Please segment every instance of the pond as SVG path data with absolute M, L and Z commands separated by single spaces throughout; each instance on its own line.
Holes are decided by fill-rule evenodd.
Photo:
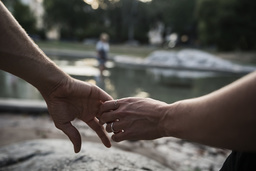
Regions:
M 215 75 L 210 77 L 192 78 L 194 79 L 184 78 L 180 78 L 171 76 L 157 75 L 149 69 L 124 67 L 115 65 L 113 62 L 109 62 L 107 66 L 108 68 L 105 72 L 105 76 L 103 77 L 99 76 L 99 72 L 97 68 L 97 61 L 94 59 L 78 59 L 55 57 L 51 57 L 54 62 L 73 77 L 94 84 L 96 84 L 110 94 L 114 99 L 132 96 L 141 97 L 148 97 L 171 103 L 179 100 L 201 96 L 214 91 L 232 82 L 242 76 L 226 75 Z M 0 98 L 36 99 L 43 99 L 38 91 L 34 87 L 22 80 L 5 72 L 0 71 Z

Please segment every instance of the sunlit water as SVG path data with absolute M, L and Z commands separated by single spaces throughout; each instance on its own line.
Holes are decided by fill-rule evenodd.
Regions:
M 99 76 L 99 72 L 97 68 L 97 61 L 94 59 L 73 60 L 56 57 L 52 57 L 56 64 L 60 66 L 65 71 L 75 78 L 94 84 L 96 84 L 110 94 L 114 99 L 132 96 L 141 97 L 148 97 L 171 103 L 178 100 L 197 97 L 214 91 L 232 82 L 242 76 L 236 76 L 218 75 L 202 78 L 195 78 L 191 79 L 185 78 L 170 77 L 162 75 L 157 75 L 146 69 L 136 69 L 132 68 L 115 66 L 112 62 L 108 62 L 108 69 L 104 72 L 105 76 L 103 77 Z M 5 72 L 0 71 L 0 98 L 36 99 L 42 99 L 41 95 L 34 87 L 22 80 Z

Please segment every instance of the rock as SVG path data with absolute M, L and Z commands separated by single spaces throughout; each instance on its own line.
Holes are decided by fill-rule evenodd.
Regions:
M 162 50 L 160 51 L 155 51 L 149 55 L 146 59 L 147 62 L 150 63 L 166 65 L 180 67 L 188 68 L 192 69 L 192 68 L 200 70 L 201 69 L 207 71 L 216 71 L 245 72 L 251 72 L 255 70 L 255 67 L 251 66 L 249 66 L 239 65 L 227 60 L 219 58 L 219 57 L 209 53 L 200 50 L 190 49 L 184 49 L 176 52 L 172 51 L 166 51 Z
M 86 171 L 170 171 L 172 170 L 162 165 L 155 161 L 140 155 L 128 152 L 123 151 L 113 147 L 109 149 L 105 148 L 102 144 L 84 142 L 80 153 L 76 154 L 73 151 L 72 146 L 70 142 L 65 140 L 47 140 L 38 140 L 28 141 L 12 145 L 7 146 L 0 148 L 0 171 L 6 171 L 10 170 L 15 171 L 27 171 L 31 170 L 36 171 L 46 171 L 50 170 L 75 171 L 81 170 Z
M 151 53 L 148 57 L 144 59 L 133 57 L 125 56 L 123 55 L 114 57 L 114 60 L 116 64 L 123 67 L 136 68 L 146 68 L 156 76 L 161 75 L 167 77 L 192 78 L 196 78 L 216 76 L 214 75 L 219 74 L 235 74 L 242 75 L 247 74 L 254 71 L 256 68 L 255 66 L 240 65 L 227 60 L 221 58 L 212 54 L 200 50 L 190 49 L 184 49 L 179 51 L 174 51 L 158 50 Z

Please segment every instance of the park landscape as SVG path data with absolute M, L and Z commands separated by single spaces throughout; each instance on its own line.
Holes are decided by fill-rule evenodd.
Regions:
M 131 96 L 156 99 L 170 103 L 184 99 L 198 97 L 216 90 L 253 71 L 256 64 L 256 53 L 255 34 L 252 30 L 254 22 L 249 22 L 256 16 L 252 9 L 255 2 L 237 1 L 202 1 L 198 0 L 188 1 L 154 0 L 145 2 L 135 0 L 105 1 L 97 1 L 93 4 L 86 1 L 73 0 L 69 1 L 41 1 L 45 10 L 43 27 L 37 27 L 38 18 L 32 15 L 33 11 L 30 5 L 17 0 L 12 2 L 2 1 L 11 9 L 13 14 L 43 52 L 61 68 L 73 77 L 99 86 L 114 98 L 118 99 Z M 1 83 L 0 98 L 0 170 L 103 170 L 137 170 L 204 171 L 219 170 L 231 150 L 211 147 L 175 138 L 163 138 L 152 141 L 127 141 L 120 143 L 113 143 L 113 151 L 103 147 L 96 135 L 88 126 L 79 120 L 75 120 L 74 124 L 81 132 L 84 147 L 78 156 L 73 153 L 72 145 L 64 134 L 55 127 L 48 113 L 46 105 L 38 91 L 33 87 L 21 79 L 1 71 L 0 76 Z M 197 64 L 197 70 L 171 65 L 166 66 L 166 62 L 154 64 L 145 62 L 156 52 L 163 52 L 171 55 L 163 60 L 174 57 L 177 53 L 185 51 L 203 53 L 239 66 L 250 67 L 242 72 L 215 72 L 211 70 L 210 74 L 188 76 L 193 72 L 205 73 L 203 65 Z M 99 75 L 96 58 L 95 45 L 101 32 L 107 32 L 110 36 L 110 48 L 109 59 L 103 77 Z M 150 41 L 147 33 L 151 31 L 161 35 L 162 40 L 157 42 Z M 55 37 L 47 37 L 47 35 L 56 24 L 58 33 Z M 177 39 L 173 42 L 165 37 L 173 33 L 178 34 Z M 191 64 L 191 58 L 187 55 L 186 63 Z M 157 53 L 156 61 L 159 62 L 161 53 Z M 238 12 L 247 11 L 243 16 Z M 70 11 L 66 9 L 71 6 Z M 102 157 L 98 154 L 102 152 Z

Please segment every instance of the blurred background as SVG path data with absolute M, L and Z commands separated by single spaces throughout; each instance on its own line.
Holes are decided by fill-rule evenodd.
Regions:
M 56 64 L 73 77 L 99 86 L 115 98 L 121 98 L 131 96 L 152 98 L 170 103 L 184 99 L 198 97 L 214 91 L 240 78 L 246 74 L 255 70 L 256 64 L 256 1 L 244 0 L 113 0 L 1 0 L 35 42 Z M 3 145 L 27 139 L 56 137 L 49 128 L 48 120 L 43 116 L 48 112 L 40 94 L 36 89 L 24 81 L 10 74 L 0 71 L 0 110 L 2 114 L 0 128 L 8 132 L 1 131 L 0 138 Z M 129 142 L 120 146 L 127 150 L 138 152 L 155 159 L 171 168 L 175 167 L 181 170 L 218 170 L 222 164 L 229 151 L 206 147 L 179 140 L 169 138 L 150 142 Z M 95 47 L 101 33 L 109 34 L 110 53 L 104 74 L 100 75 L 96 58 L 97 54 Z M 17 130 L 28 130 L 29 126 L 23 123 L 32 119 L 38 119 L 39 124 L 30 125 L 38 132 L 29 133 L 32 135 L 17 135 Z M 86 138 L 95 136 L 93 132 L 89 132 L 87 127 L 78 122 L 78 127 L 85 130 L 83 134 Z M 147 154 L 148 147 L 152 148 L 159 147 Z M 146 148 L 143 152 L 135 147 Z M 172 157 L 171 153 L 179 156 L 178 158 Z M 9 134 L 13 134 L 15 138 L 10 138 Z M 207 164 L 202 165 L 202 159 Z M 176 164 L 185 161 L 183 165 Z
M 218 1 L 210 0 L 124 0 L 73 0 L 65 1 L 57 0 L 53 1 L 49 0 L 1 0 L 5 4 L 28 33 L 36 40 L 50 40 L 69 41 L 85 43 L 93 43 L 98 37 L 101 32 L 106 32 L 110 35 L 112 44 L 129 43 L 139 45 L 157 45 L 163 47 L 183 46 L 209 48 L 222 51 L 241 50 L 247 51 L 250 50 L 255 50 L 256 46 L 255 39 L 256 35 L 255 30 L 256 26 L 255 19 L 256 15 L 255 10 L 256 3 L 248 0 L 240 1 L 238 0 Z M 177 36 L 176 45 L 168 46 L 168 42 Z M 159 36 L 158 40 L 152 40 L 152 34 L 157 34 L 154 36 Z

